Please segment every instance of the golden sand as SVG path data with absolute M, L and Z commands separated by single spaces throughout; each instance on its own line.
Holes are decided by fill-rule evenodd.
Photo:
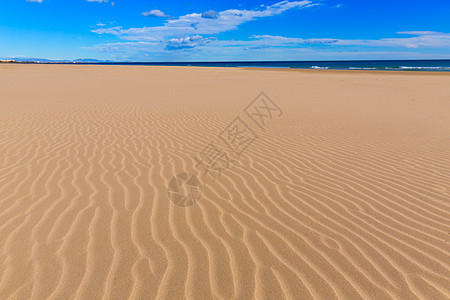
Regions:
M 47 65 L 0 65 L 0 299 L 253 299 L 450 299 L 449 250 L 450 194 L 450 76 L 435 74 L 336 72 L 317 72 L 211 68 Z M 179 173 L 191 174 L 202 184 L 193 203 L 174 201 L 169 183 Z M 229 143 L 237 116 L 251 136 L 235 138 L 245 149 L 238 156 Z M 220 157 L 224 167 L 220 174 L 203 172 L 198 162 Z M 267 95 L 266 103 L 272 110 L 256 104 L 264 118 L 244 110 L 263 90 Z M 179 192 L 189 196 L 190 189 Z

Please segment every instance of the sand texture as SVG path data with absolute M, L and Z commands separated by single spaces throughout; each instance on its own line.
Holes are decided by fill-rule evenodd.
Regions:
M 385 299 L 450 299 L 450 76 L 444 74 L 257 70 L 214 68 L 52 65 L 4 65 L 0 66 L 0 299 Z

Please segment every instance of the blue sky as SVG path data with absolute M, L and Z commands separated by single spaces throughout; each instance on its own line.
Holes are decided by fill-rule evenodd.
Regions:
M 67 59 L 89 58 L 119 61 L 219 61 L 242 60 L 328 60 L 351 59 L 429 59 L 450 58 L 450 0 L 381 0 L 377 1 L 363 0 L 251 1 L 213 1 L 197 0 L 175 1 L 143 0 L 0 0 L 0 58 L 28 57 L 32 58 Z

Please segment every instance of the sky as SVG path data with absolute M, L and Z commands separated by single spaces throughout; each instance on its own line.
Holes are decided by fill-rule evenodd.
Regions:
M 93 59 L 117 61 L 211 61 L 318 60 L 403 59 L 450 59 L 450 0 L 359 0 L 247 1 L 229 0 L 225 1 L 187 0 L 176 1 L 144 0 L 0 0 L 0 58 L 40 58 L 58 60 Z

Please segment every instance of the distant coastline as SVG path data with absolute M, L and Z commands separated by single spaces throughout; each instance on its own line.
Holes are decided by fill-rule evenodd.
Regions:
M 359 60 L 337 61 L 247 61 L 225 62 L 122 62 L 104 61 L 92 59 L 80 59 L 71 61 L 67 60 L 56 60 L 36 59 L 32 58 L 28 59 L 6 59 L 0 60 L 0 63 L 29 64 L 73 64 L 96 65 L 126 65 L 149 66 L 184 66 L 207 67 L 235 67 L 258 68 L 306 69 L 327 70 L 345 70 L 378 71 L 415 71 L 438 72 L 450 72 L 450 60 Z

